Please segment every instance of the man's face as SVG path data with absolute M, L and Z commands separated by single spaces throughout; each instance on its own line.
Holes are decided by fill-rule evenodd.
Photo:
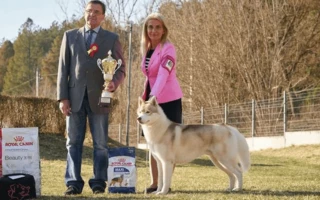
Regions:
M 86 5 L 85 14 L 85 20 L 87 25 L 90 29 L 94 29 L 94 28 L 98 27 L 105 17 L 104 13 L 103 15 L 102 13 L 102 9 L 101 5 L 97 4 L 91 4 L 93 3 Z

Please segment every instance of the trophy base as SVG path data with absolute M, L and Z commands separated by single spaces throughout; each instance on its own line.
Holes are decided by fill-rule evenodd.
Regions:
M 98 105 L 101 107 L 110 107 L 111 103 L 111 98 L 107 97 L 101 97 Z

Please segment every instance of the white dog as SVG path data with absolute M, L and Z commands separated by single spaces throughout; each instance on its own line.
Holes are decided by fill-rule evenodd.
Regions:
M 158 188 L 155 194 L 167 194 L 170 187 L 174 164 L 190 162 L 195 159 L 204 154 L 208 155 L 214 164 L 228 175 L 230 182 L 228 191 L 238 191 L 242 190 L 242 174 L 250 168 L 250 157 L 248 145 L 244 136 L 235 128 L 224 124 L 220 125 L 185 125 L 172 122 L 166 116 L 154 97 L 152 97 L 149 101 L 145 101 L 139 98 L 138 116 L 137 120 L 141 124 L 145 139 L 152 154 L 157 161 L 158 173 Z

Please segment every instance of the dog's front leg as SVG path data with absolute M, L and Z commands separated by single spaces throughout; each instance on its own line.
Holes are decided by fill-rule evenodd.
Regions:
M 163 195 L 168 193 L 171 183 L 172 176 L 173 172 L 173 163 L 172 163 L 168 161 L 164 161 L 163 163 L 162 161 L 163 175 L 163 186 L 161 190 L 155 194 L 159 195 Z M 159 191 L 159 186 L 158 189 Z M 160 174 L 159 175 L 160 177 Z
M 153 192 L 155 193 L 156 193 L 156 194 L 162 190 L 163 184 L 163 171 L 162 164 L 159 158 L 155 157 L 154 157 L 157 163 L 158 175 L 158 180 L 157 191 Z

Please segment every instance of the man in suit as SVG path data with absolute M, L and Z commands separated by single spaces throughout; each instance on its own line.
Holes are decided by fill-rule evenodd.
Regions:
M 67 141 L 66 146 L 68 151 L 65 177 L 65 181 L 67 188 L 65 195 L 74 195 L 82 193 L 84 182 L 81 176 L 81 172 L 82 152 L 86 129 L 86 120 L 88 119 L 93 142 L 93 172 L 93 176 L 89 181 L 89 185 L 94 194 L 104 193 L 106 186 L 108 161 L 107 157 L 108 119 L 109 107 L 100 107 L 99 102 L 104 82 L 103 75 L 97 64 L 97 58 L 102 59 L 108 57 L 108 51 L 111 50 L 112 56 L 115 60 L 121 59 L 122 63 L 115 73 L 111 82 L 106 87 L 109 92 L 114 92 L 123 81 L 125 77 L 125 66 L 122 52 L 122 48 L 117 35 L 101 28 L 100 25 L 105 17 L 105 4 L 100 1 L 91 1 L 86 5 L 85 12 L 85 19 L 86 23 L 84 27 L 78 29 L 68 30 L 64 34 L 61 46 L 60 53 L 57 82 L 57 98 L 61 112 L 66 116 Z M 98 50 L 92 53 L 88 53 L 88 46 L 97 46 Z

